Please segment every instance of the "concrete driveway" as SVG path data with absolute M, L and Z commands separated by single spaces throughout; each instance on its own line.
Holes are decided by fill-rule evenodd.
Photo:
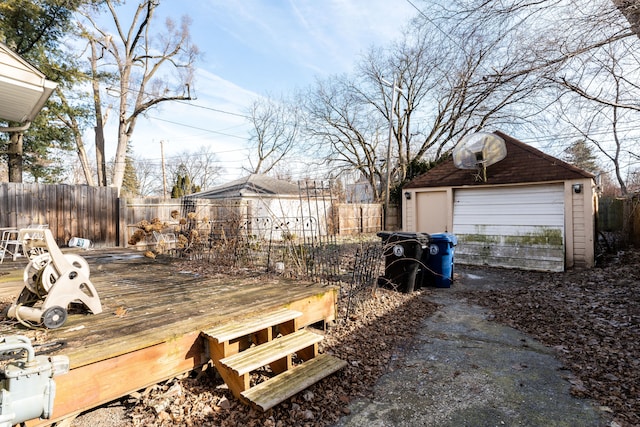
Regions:
M 459 277 L 451 289 L 427 289 L 422 295 L 440 306 L 434 315 L 424 320 L 413 341 L 398 349 L 387 374 L 380 378 L 375 386 L 373 399 L 359 399 L 350 405 L 350 415 L 341 419 L 335 426 L 366 426 L 370 427 L 395 426 L 600 426 L 610 425 L 605 413 L 590 401 L 573 397 L 569 392 L 571 373 L 564 369 L 551 350 L 516 330 L 488 320 L 488 312 L 484 309 L 470 304 L 456 292 L 468 286 L 491 286 L 492 277 L 483 277 L 481 270 L 459 268 Z

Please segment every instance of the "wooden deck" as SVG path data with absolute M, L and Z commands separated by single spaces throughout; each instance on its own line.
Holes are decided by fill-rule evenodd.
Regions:
M 53 418 L 44 422 L 31 421 L 28 425 L 44 425 L 73 415 L 198 367 L 209 361 L 208 351 L 200 332 L 229 321 L 284 307 L 303 312 L 297 323 L 302 326 L 334 318 L 337 299 L 337 289 L 310 283 L 276 278 L 233 276 L 203 278 L 193 272 L 183 271 L 171 260 L 149 259 L 136 252 L 119 249 L 112 251 L 99 250 L 79 252 L 89 263 L 91 270 L 90 278 L 100 296 L 103 312 L 97 315 L 70 312 L 68 321 L 61 328 L 46 331 L 45 339 L 33 344 L 51 344 L 56 350 L 50 354 L 63 354 L 70 358 L 71 372 L 55 378 L 57 386 Z M 22 272 L 27 260 L 5 263 L 0 271 L 0 297 L 16 296 L 22 287 Z M 25 334 L 25 329 L 21 325 L 5 320 L 0 330 L 0 335 Z

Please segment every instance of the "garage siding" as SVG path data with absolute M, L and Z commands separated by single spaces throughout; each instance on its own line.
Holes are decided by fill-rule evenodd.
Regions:
M 571 191 L 571 198 L 572 208 L 571 212 L 572 218 L 573 242 L 573 258 L 572 260 L 573 266 L 582 267 L 593 266 L 593 241 L 592 234 L 594 227 L 592 220 L 592 216 L 585 216 L 586 212 L 591 212 L 589 203 L 593 203 L 591 199 L 585 196 L 585 192 L 577 193 Z
M 464 264 L 497 266 L 511 268 L 519 268 L 548 271 L 564 271 L 565 263 L 564 202 L 564 184 L 462 189 L 454 189 L 453 233 L 459 238 L 455 257 L 457 262 Z

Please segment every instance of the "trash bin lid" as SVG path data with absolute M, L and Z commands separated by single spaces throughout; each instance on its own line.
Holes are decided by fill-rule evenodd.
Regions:
M 448 233 L 434 233 L 436 234 L 431 234 L 430 237 L 432 242 L 446 242 L 450 243 L 454 246 L 458 245 L 457 244 L 457 238 L 455 235 Z
M 419 243 L 424 247 L 428 245 L 430 238 L 429 234 L 420 232 L 393 232 L 389 238 L 390 241 L 415 241 Z
M 394 233 L 392 232 L 385 231 L 381 231 L 377 233 L 377 236 L 385 240 L 386 240 Z

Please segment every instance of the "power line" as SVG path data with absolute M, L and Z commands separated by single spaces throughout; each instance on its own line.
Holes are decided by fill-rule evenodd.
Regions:
M 147 117 L 154 120 L 157 120 L 189 128 L 193 129 L 221 135 L 240 139 L 247 140 L 247 138 L 242 136 L 235 135 L 229 134 L 222 132 L 208 129 L 195 126 L 177 122 L 148 115 Z
M 613 131 L 609 129 L 602 129 L 598 128 L 585 133 L 578 130 L 572 133 L 567 133 L 550 135 L 537 137 L 519 138 L 521 141 L 526 142 L 528 141 L 541 143 L 542 142 L 548 142 L 550 146 L 555 142 L 560 142 L 570 140 L 584 139 L 586 134 L 587 137 L 607 136 L 612 138 Z M 620 133 L 636 131 L 637 127 L 630 127 L 626 128 L 620 128 L 616 131 Z
M 204 109 L 221 113 L 235 116 L 240 117 L 247 119 L 251 119 L 251 117 L 242 114 L 200 105 L 193 103 L 188 100 L 175 99 L 170 102 L 178 103 L 198 108 Z M 133 88 L 127 88 L 127 92 L 132 92 L 141 93 L 148 96 L 158 96 L 148 92 Z M 122 94 L 118 89 L 110 87 L 106 87 L 105 90 L 108 95 L 110 91 L 119 94 L 115 96 L 122 96 Z
M 405 1 L 410 5 L 428 22 L 432 25 L 438 30 L 447 38 L 451 41 L 460 49 L 466 54 L 468 55 L 468 53 L 464 47 L 447 32 L 442 29 L 435 21 L 430 18 L 410 0 Z
M 186 101 L 176 100 L 178 101 L 174 101 L 174 102 L 183 104 L 194 107 L 212 111 L 235 116 L 247 119 L 251 119 L 251 117 L 238 113 L 231 112 L 223 110 L 196 104 Z

